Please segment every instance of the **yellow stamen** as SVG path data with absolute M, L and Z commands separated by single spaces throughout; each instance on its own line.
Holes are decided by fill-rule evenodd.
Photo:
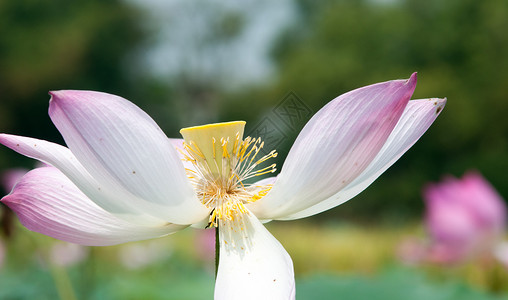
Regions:
M 183 160 L 193 163 L 194 167 L 187 169 L 188 177 L 193 184 L 198 197 L 204 205 L 211 209 L 209 220 L 207 227 L 217 227 L 221 221 L 234 221 L 239 215 L 248 213 L 245 204 L 257 201 L 266 195 L 270 190 L 272 186 L 253 186 L 244 182 L 253 177 L 275 172 L 275 164 L 256 170 L 257 166 L 269 159 L 278 156 L 275 150 L 260 158 L 257 157 L 264 145 L 260 138 L 255 139 L 248 136 L 242 140 L 245 122 L 240 120 L 235 122 L 219 123 L 215 124 L 185 128 L 180 131 L 185 140 L 184 145 Z

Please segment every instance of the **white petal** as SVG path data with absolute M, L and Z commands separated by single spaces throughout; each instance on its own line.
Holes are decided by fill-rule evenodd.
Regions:
M 215 300 L 241 299 L 295 299 L 295 293 L 294 272 L 291 258 L 282 246 L 254 216 L 250 213 L 225 223 L 221 222 L 219 227 L 220 233 L 220 258 L 215 290 Z
M 120 189 L 97 182 L 80 163 L 75 157 L 69 149 L 60 145 L 46 141 L 32 138 L 4 134 L 0 134 L 0 143 L 23 155 L 36 159 L 53 166 L 57 168 L 62 172 L 89 198 L 105 210 L 127 220 L 143 225 L 154 225 L 166 223 L 165 221 L 147 214 L 143 206 L 145 202 L 135 197 L 124 189 Z
M 383 147 L 369 166 L 352 182 L 333 196 L 307 209 L 287 216 L 283 219 L 288 220 L 301 218 L 313 215 L 332 208 L 345 202 L 354 197 L 366 188 L 404 154 L 427 130 L 441 112 L 445 105 L 447 99 L 427 99 L 423 100 L 416 100 L 410 101 L 403 114 L 396 126 Z
M 60 91 L 52 93 L 49 111 L 50 117 L 63 136 L 70 150 L 93 177 L 99 182 L 117 189 L 123 189 L 145 202 L 150 214 L 173 223 L 190 224 L 204 217 L 209 211 L 197 198 L 176 151 L 169 140 L 155 122 L 144 112 L 132 103 L 120 97 L 103 93 L 87 91 Z
M 367 168 L 385 143 L 390 134 L 400 118 L 416 86 L 416 73 L 408 80 L 397 80 L 380 83 L 360 88 L 342 95 L 333 100 L 315 114 L 305 126 L 297 138 L 288 155 L 276 182 L 268 195 L 248 207 L 258 218 L 278 219 L 311 207 L 332 196 L 350 183 Z
M 22 224 L 31 230 L 62 240 L 83 245 L 100 246 L 109 245 L 163 236 L 182 229 L 187 226 L 168 224 L 156 227 L 141 226 L 127 222 L 107 212 L 96 205 L 81 192 L 64 174 L 54 167 L 42 167 L 28 172 L 16 185 L 12 193 L 2 199 L 3 203 L 7 204 L 18 216 Z

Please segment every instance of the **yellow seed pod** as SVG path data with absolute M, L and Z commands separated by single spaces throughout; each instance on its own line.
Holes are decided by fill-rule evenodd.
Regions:
M 210 172 L 215 176 L 220 176 L 224 175 L 228 176 L 228 170 L 223 170 L 223 168 L 230 168 L 230 157 L 235 156 L 232 152 L 236 151 L 243 138 L 244 129 L 246 121 L 233 121 L 231 122 L 217 123 L 199 126 L 189 127 L 181 129 L 180 133 L 183 137 L 188 151 L 194 152 L 192 156 L 197 160 L 203 160 L 198 162 L 208 165 Z

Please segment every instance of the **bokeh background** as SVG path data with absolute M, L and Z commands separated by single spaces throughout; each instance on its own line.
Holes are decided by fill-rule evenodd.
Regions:
M 448 97 L 446 109 L 419 142 L 371 186 L 354 199 L 325 213 L 302 220 L 268 224 L 269 228 L 293 257 L 297 279 L 297 299 L 367 299 L 500 299 L 508 294 L 508 268 L 484 257 L 450 265 L 424 263 L 408 266 L 397 253 L 401 243 L 408 238 L 425 239 L 423 188 L 428 182 L 438 181 L 446 174 L 459 176 L 472 169 L 481 172 L 503 197 L 508 195 L 505 173 L 508 169 L 508 34 L 508 2 L 493 0 L 338 0 L 229 1 L 124 0 L 2 0 L 0 4 L 0 131 L 64 143 L 47 115 L 48 91 L 62 89 L 96 90 L 120 95 L 132 101 L 153 117 L 169 137 L 177 137 L 181 127 L 231 120 L 247 120 L 246 132 L 261 135 L 277 148 L 280 167 L 299 131 L 312 114 L 333 98 L 352 89 L 377 82 L 408 77 L 418 71 L 418 84 L 413 98 Z M 72 257 L 63 263 L 54 257 L 55 240 L 25 230 L 16 221 L 6 222 L 6 208 L 2 207 L 4 233 L 0 239 L 0 299 L 210 299 L 213 292 L 213 258 L 201 243 L 208 245 L 206 233 L 190 229 L 161 240 L 104 248 L 64 248 L 57 257 Z M 0 151 L 0 170 L 35 167 L 33 162 L 3 147 Z M 292 105 L 301 109 L 289 115 Z

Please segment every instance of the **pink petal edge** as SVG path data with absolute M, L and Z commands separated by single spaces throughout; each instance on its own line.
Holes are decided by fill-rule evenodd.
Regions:
M 424 134 L 444 108 L 447 99 L 437 99 L 414 100 L 410 101 L 399 121 L 383 147 L 371 163 L 357 178 L 333 196 L 305 210 L 286 216 L 285 220 L 301 218 L 316 214 L 332 208 L 345 202 L 357 195 L 371 184 L 385 171 L 392 165 Z
M 158 237 L 178 231 L 187 226 L 168 224 L 158 227 L 145 227 L 129 223 L 105 211 L 96 205 L 89 199 L 66 177 L 57 169 L 53 167 L 45 167 L 32 170 L 25 175 L 10 194 L 0 200 L 10 207 L 17 215 L 23 225 L 29 229 L 64 241 L 91 246 L 104 246 Z
M 92 176 L 99 182 L 117 189 L 123 189 L 146 202 L 145 207 L 154 206 L 148 212 L 154 216 L 177 224 L 191 224 L 201 219 L 209 213 L 205 206 L 198 200 L 187 178 L 178 155 L 167 137 L 153 120 L 142 110 L 131 102 L 118 96 L 92 91 L 57 91 L 51 93 L 49 113 L 53 122 L 59 130 L 71 151 Z
M 267 196 L 249 206 L 252 211 L 259 217 L 263 219 L 280 219 L 311 207 L 331 197 L 349 184 L 365 170 L 383 146 L 400 118 L 416 86 L 416 72 L 407 80 L 396 80 L 379 83 L 357 89 L 342 95 L 333 100 L 314 115 L 299 135 L 288 155 L 276 182 Z

